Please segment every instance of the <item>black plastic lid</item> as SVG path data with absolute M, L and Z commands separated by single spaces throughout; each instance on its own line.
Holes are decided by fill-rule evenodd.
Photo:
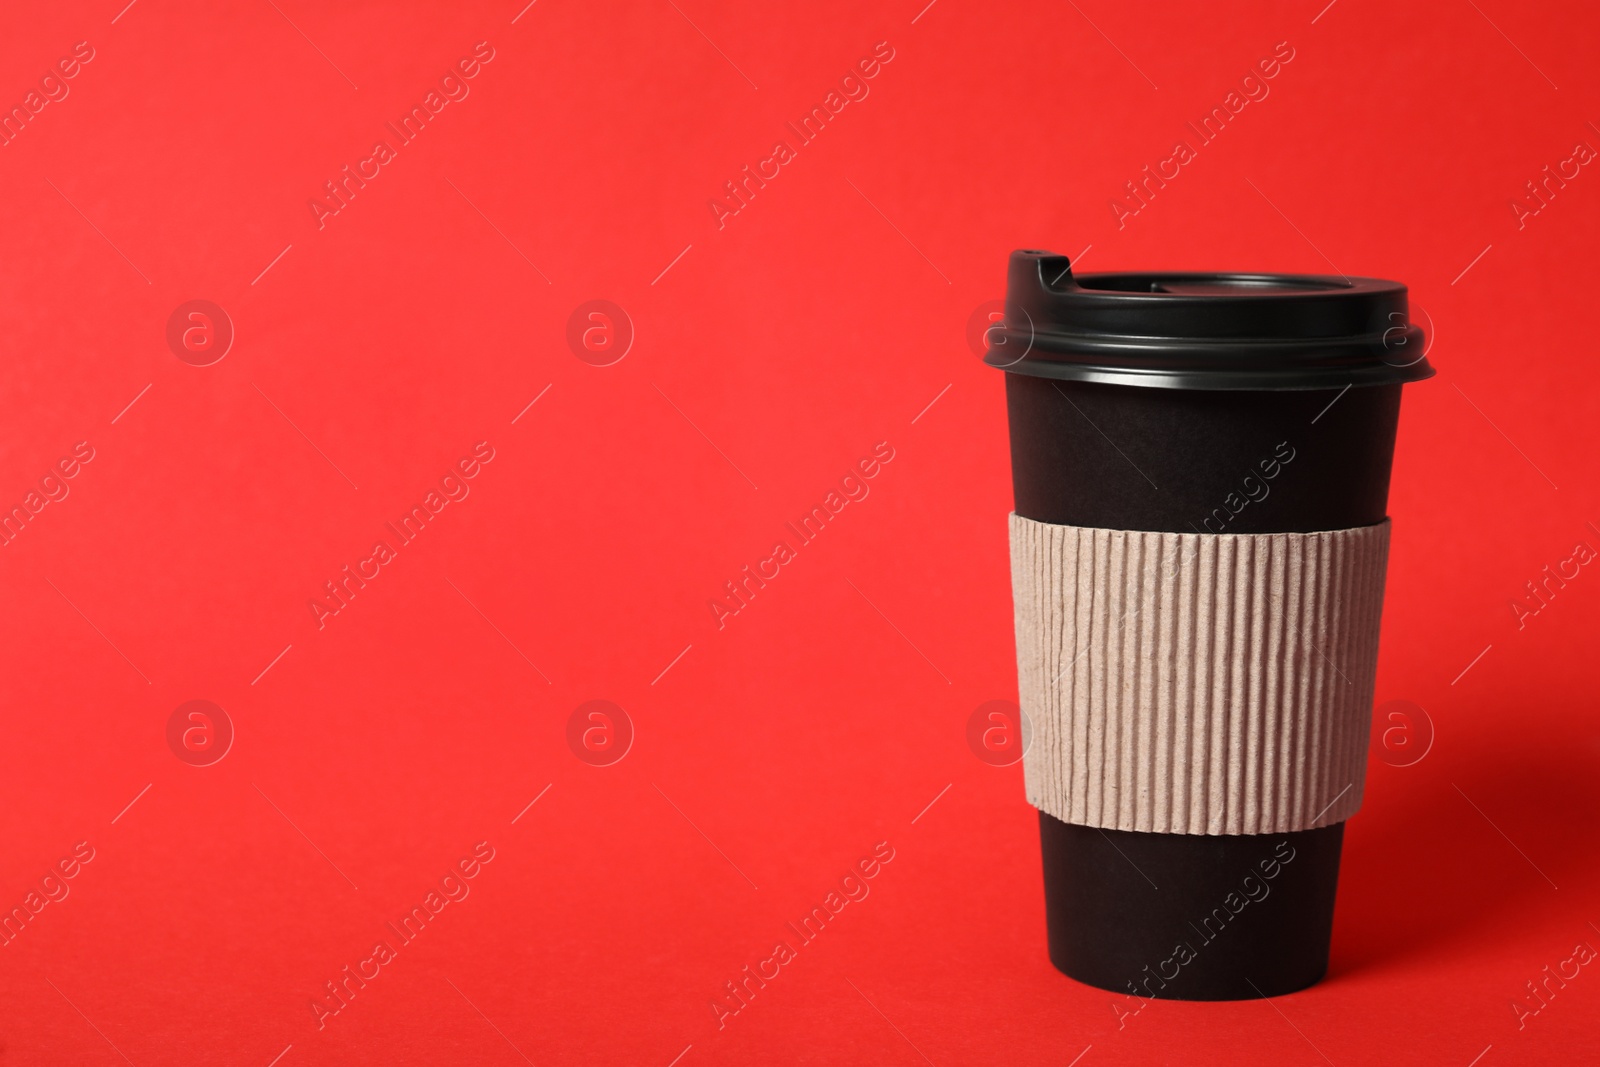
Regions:
M 1069 258 L 1044 251 L 1018 250 L 1010 258 L 1004 320 L 989 328 L 986 363 L 1010 372 L 1055 379 L 1183 389 L 1292 390 L 1410 382 L 1432 377 L 1422 328 L 1410 321 L 1406 286 L 1373 278 L 1278 274 L 1152 272 L 1071 274 Z

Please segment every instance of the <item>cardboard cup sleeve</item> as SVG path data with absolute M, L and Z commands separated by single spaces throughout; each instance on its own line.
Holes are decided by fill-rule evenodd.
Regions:
M 1012 514 L 1010 524 L 1020 703 L 1032 726 L 1032 742 L 1023 760 L 1029 803 L 1063 822 L 1107 829 L 1172 834 L 1271 834 L 1341 823 L 1361 806 L 1390 523 L 1327 532 L 1218 535 L 1107 530 L 1043 523 Z

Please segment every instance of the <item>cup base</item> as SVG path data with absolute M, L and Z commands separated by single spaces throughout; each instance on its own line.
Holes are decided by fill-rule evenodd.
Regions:
M 1184 1000 L 1241 1000 L 1282 995 L 1314 985 L 1326 973 L 1344 823 L 1303 831 L 1254 835 L 1162 834 L 1103 829 L 1066 823 L 1040 812 L 1049 955 L 1055 967 L 1077 981 L 1126 996 Z

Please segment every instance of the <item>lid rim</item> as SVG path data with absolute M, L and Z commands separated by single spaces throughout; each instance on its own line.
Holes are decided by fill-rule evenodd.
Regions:
M 1424 361 L 1406 368 L 1376 367 L 1323 366 L 1275 372 L 1235 368 L 1210 368 L 1198 371 L 1167 367 L 1134 369 L 1103 364 L 1026 361 L 1004 365 L 985 359 L 986 364 L 1006 372 L 1044 379 L 1149 388 L 1164 388 L 1203 391 L 1288 391 L 1329 390 L 1405 384 L 1433 378 L 1438 371 Z

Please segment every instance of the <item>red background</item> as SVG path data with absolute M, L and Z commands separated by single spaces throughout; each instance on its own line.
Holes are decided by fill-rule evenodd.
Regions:
M 1519 629 L 1510 601 L 1581 541 L 1600 547 L 1591 315 L 1600 179 L 1587 167 L 1521 228 L 1509 202 L 1580 141 L 1599 146 L 1594 11 L 1581 4 L 1310 2 L 1290 4 L 818 3 L 781 10 L 709 0 L 345 5 L 110 0 L 9 9 L 0 36 L 0 101 L 19 102 L 82 39 L 95 57 L 0 153 L 4 370 L 0 378 L 0 502 L 19 503 L 79 440 L 96 456 L 1 554 L 1 907 L 16 907 L 77 841 L 96 855 L 0 954 L 1 1060 L 26 1064 L 681 1063 L 1526 1063 L 1594 1052 L 1600 977 L 1585 968 L 1519 1028 L 1512 1000 L 1583 941 L 1600 947 L 1599 733 L 1591 715 L 1600 576 L 1585 568 Z M 969 316 L 1001 292 L 1006 254 L 1019 245 L 1079 254 L 1085 269 L 1339 270 L 1404 280 L 1432 326 L 1438 378 L 1407 389 L 1390 508 L 1395 524 L 1377 699 L 1419 703 L 1437 732 L 1425 759 L 1402 769 L 1374 757 L 1364 810 L 1349 824 L 1329 978 L 1268 1003 L 1156 1003 L 1118 1023 L 1121 998 L 1068 981 L 1046 961 L 1036 830 L 1018 768 L 985 765 L 965 740 L 974 708 L 1016 695 L 1005 526 L 1010 500 L 1001 381 L 966 345 Z M 480 440 L 496 450 L 470 490 L 320 630 L 307 603 Z M 881 440 L 896 456 L 825 533 L 720 631 L 707 604 Z M 470 889 L 320 1030 L 310 1001 L 481 840 L 496 850 Z M 495 56 L 424 132 L 320 230 L 308 203 L 481 40 Z M 708 1004 L 882 840 L 896 856 L 823 934 L 720 1030 Z M 720 230 L 707 203 L 883 40 L 895 56 L 827 129 Z M 1121 229 L 1108 203 L 1284 40 L 1295 56 L 1220 137 Z M 596 368 L 567 347 L 567 317 L 592 298 L 623 306 L 637 336 L 620 363 Z M 220 304 L 237 333 L 220 363 L 189 366 L 165 342 L 168 315 L 192 298 Z M 594 768 L 567 747 L 567 718 L 591 698 L 622 706 L 637 735 L 623 760 Z M 220 763 L 190 767 L 167 746 L 167 719 L 193 698 L 220 704 L 237 734 Z

